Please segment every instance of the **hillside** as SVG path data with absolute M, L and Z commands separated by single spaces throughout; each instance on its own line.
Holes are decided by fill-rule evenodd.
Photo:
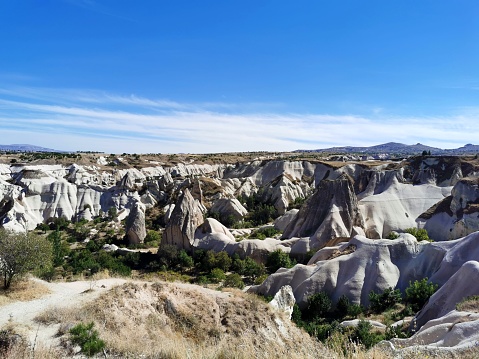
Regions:
M 413 145 L 408 145 L 400 143 L 390 142 L 388 143 L 365 147 L 354 147 L 350 146 L 342 147 L 336 147 L 312 150 L 304 151 L 306 150 L 300 150 L 297 152 L 312 152 L 336 154 L 365 154 L 375 156 L 381 155 L 398 156 L 398 155 L 407 156 L 420 155 L 424 150 L 432 155 L 447 155 L 451 156 L 464 155 L 476 155 L 479 151 L 479 145 L 467 144 L 464 146 L 454 149 L 443 149 L 429 146 L 418 143 Z

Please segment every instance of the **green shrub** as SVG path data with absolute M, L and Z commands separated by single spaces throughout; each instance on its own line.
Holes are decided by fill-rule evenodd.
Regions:
M 348 307 L 347 312 L 347 314 L 349 317 L 356 318 L 361 314 L 364 312 L 364 308 L 361 305 L 357 304 L 352 304 Z
M 254 284 L 257 285 L 259 285 L 263 283 L 265 279 L 269 277 L 268 276 L 267 274 L 263 274 L 259 276 L 254 280 Z
M 226 279 L 226 276 L 223 270 L 219 268 L 213 268 L 208 276 L 208 277 L 212 283 L 218 283 Z
M 102 251 L 97 254 L 97 261 L 99 264 L 101 269 L 107 269 L 111 272 L 119 275 L 126 276 L 131 276 L 131 268 L 123 263 L 120 257 L 117 258 L 108 252 Z
M 373 327 L 369 322 L 364 320 L 360 320 L 352 335 L 350 339 L 359 343 L 363 345 L 368 349 L 378 343 L 382 340 L 384 340 L 384 335 L 378 333 L 372 332 Z
M 248 277 L 253 281 L 257 278 L 266 273 L 266 269 L 264 265 L 256 262 L 251 258 L 247 256 L 244 261 L 245 264 L 243 274 Z
M 349 308 L 351 305 L 349 298 L 345 295 L 342 295 L 339 299 L 336 305 L 336 308 L 337 316 L 341 318 L 346 316 L 348 313 Z
M 266 273 L 266 269 L 264 265 L 256 263 L 251 257 L 247 257 L 243 260 L 237 255 L 233 256 L 233 261 L 231 269 L 241 275 L 248 277 L 251 281 L 255 281 L 259 277 Z
M 327 293 L 323 292 L 319 292 L 314 294 L 308 298 L 307 313 L 308 317 L 316 321 L 329 316 L 332 306 L 332 302 Z
M 99 338 L 98 330 L 93 329 L 95 323 L 91 322 L 92 323 L 86 324 L 81 323 L 73 327 L 70 331 L 71 339 L 72 343 L 79 345 L 81 348 L 82 353 L 88 356 L 93 356 L 103 350 L 105 346 L 105 342 Z
M 386 238 L 392 240 L 397 239 L 399 236 L 400 235 L 396 232 L 395 231 L 391 231 Z
M 291 260 L 291 259 L 288 254 L 284 252 L 280 249 L 278 249 L 273 252 L 269 254 L 266 264 L 270 272 L 276 272 L 279 268 L 283 267 L 286 268 L 290 268 L 294 266 L 296 264 L 294 260 Z
M 252 221 L 255 226 L 258 226 L 269 223 L 279 216 L 274 206 L 266 204 L 261 204 L 253 210 L 255 211 L 250 212 L 247 216 L 248 220 Z
M 438 285 L 433 283 L 428 283 L 428 278 L 424 278 L 421 280 L 417 280 L 413 282 L 409 281 L 409 287 L 405 290 L 406 296 L 406 301 L 412 308 L 415 312 L 419 311 L 427 301 L 432 294 L 438 289 Z
M 422 241 L 425 240 L 431 242 L 434 240 L 430 239 L 426 230 L 421 228 L 422 229 L 416 228 L 407 228 L 406 230 L 405 228 L 405 233 L 408 233 L 414 236 L 418 241 Z
M 288 209 L 300 209 L 303 204 L 305 203 L 306 199 L 305 197 L 297 197 L 293 202 L 289 204 Z
M 369 297 L 370 305 L 369 307 L 372 312 L 376 313 L 380 313 L 392 307 L 397 303 L 399 303 L 402 301 L 402 297 L 401 293 L 399 289 L 394 290 L 391 288 L 387 288 L 383 293 L 379 294 L 372 291 L 369 293 Z
M 334 321 L 330 323 L 311 322 L 305 323 L 303 327 L 308 333 L 310 335 L 317 338 L 319 340 L 324 342 L 327 339 L 335 332 L 342 332 L 343 329 L 337 321 Z
M 387 327 L 384 335 L 385 335 L 385 339 L 388 340 L 395 338 L 407 338 L 410 336 L 409 332 L 405 331 L 402 330 L 401 326 L 397 325 L 398 326 L 389 326 Z
M 177 247 L 175 245 L 163 244 L 162 244 L 159 249 L 157 253 L 158 260 L 157 258 L 157 260 L 160 266 L 163 266 L 170 269 L 176 266 L 179 252 Z
M 243 289 L 245 285 L 240 275 L 236 273 L 232 273 L 232 274 L 227 275 L 224 281 L 223 286 L 226 287 L 236 288 Z
M 61 265 L 65 262 L 65 257 L 69 255 L 70 249 L 68 245 L 62 241 L 61 231 L 53 231 L 46 237 L 52 244 L 52 263 L 55 268 Z
M 48 224 L 44 223 L 40 223 L 36 226 L 36 230 L 39 230 L 44 232 L 45 234 L 49 229 L 50 231 L 50 226 Z
M 194 261 L 192 257 L 188 255 L 186 251 L 185 250 L 181 250 L 178 255 L 178 264 L 181 268 L 183 270 L 187 270 L 193 267 L 194 265 Z
M 232 260 L 230 256 L 225 251 L 221 251 L 215 254 L 215 264 L 214 262 L 215 267 L 219 268 L 226 272 L 229 270 L 232 264 Z
M 56 218 L 52 217 L 48 219 L 47 219 L 46 223 L 48 223 L 50 229 L 53 230 L 57 230 L 61 231 L 67 229 L 70 223 L 71 223 L 67 218 L 63 217 Z
M 162 233 L 158 231 L 152 230 L 148 230 L 147 234 L 144 240 L 145 243 L 152 245 L 157 246 L 160 244 L 162 237 Z
M 261 228 L 252 232 L 248 237 L 248 238 L 253 239 L 258 239 L 263 240 L 267 238 L 273 238 L 281 232 L 277 230 L 273 227 L 264 227 L 266 228 Z
M 108 217 L 112 220 L 116 220 L 117 218 L 118 212 L 117 208 L 113 206 L 108 209 Z
M 291 319 L 296 325 L 300 326 L 300 327 L 304 325 L 304 323 L 302 319 L 302 313 L 297 303 L 295 303 L 293 307 L 293 310 L 292 314 Z

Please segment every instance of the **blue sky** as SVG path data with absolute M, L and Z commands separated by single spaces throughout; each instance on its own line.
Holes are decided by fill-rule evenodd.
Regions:
M 472 0 L 331 1 L 313 0 L 170 1 L 162 0 L 17 0 L 0 2 L 0 144 L 27 143 L 64 150 L 94 150 L 119 153 L 176 152 L 202 153 L 264 150 L 279 151 L 320 148 L 341 145 L 371 145 L 392 141 L 410 144 L 419 142 L 444 148 L 458 147 L 468 143 L 479 143 L 479 2 Z

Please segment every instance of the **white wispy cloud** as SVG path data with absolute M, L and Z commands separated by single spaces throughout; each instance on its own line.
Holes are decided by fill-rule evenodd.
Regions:
M 419 142 L 444 148 L 457 147 L 469 142 L 474 143 L 479 136 L 477 126 L 478 112 L 469 111 L 442 117 L 405 117 L 386 115 L 384 109 L 370 117 L 352 114 L 346 115 L 286 113 L 271 111 L 267 104 L 268 111 L 252 110 L 261 105 L 217 103 L 183 103 L 161 99 L 151 99 L 133 95 L 125 96 L 98 91 L 22 88 L 0 89 L 0 130 L 9 143 L 21 142 L 68 150 L 99 150 L 107 152 L 160 152 L 164 153 L 183 152 L 197 153 L 264 150 L 283 151 L 349 145 L 371 145 L 392 141 L 411 144 Z

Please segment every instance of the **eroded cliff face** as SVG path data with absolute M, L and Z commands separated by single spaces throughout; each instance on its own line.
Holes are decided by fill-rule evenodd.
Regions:
M 450 195 L 443 200 L 435 204 L 425 212 L 420 215 L 417 220 L 418 224 L 427 230 L 431 238 L 441 241 L 455 239 L 469 234 L 479 230 L 479 179 L 469 177 L 457 181 Z
M 165 230 L 163 237 L 163 243 L 177 246 L 179 248 L 190 250 L 193 246 L 195 237 L 194 237 L 197 227 L 203 223 L 203 214 L 206 210 L 202 204 L 196 199 L 194 199 L 189 190 L 185 189 L 184 193 L 181 194 L 174 208 Z
M 341 244 L 335 247 L 327 247 L 317 252 L 308 265 L 297 265 L 290 269 L 281 269 L 267 278 L 261 285 L 252 287 L 252 291 L 266 295 L 274 295 L 283 285 L 290 285 L 300 306 L 306 305 L 308 297 L 317 292 L 324 291 L 328 293 L 334 303 L 344 294 L 353 302 L 367 306 L 369 302 L 368 294 L 372 291 L 381 293 L 388 288 L 397 288 L 403 291 L 408 287 L 410 281 L 419 280 L 426 277 L 441 286 L 448 282 L 454 275 L 467 261 L 479 261 L 479 231 L 461 239 L 446 242 L 430 243 L 425 241 L 419 242 L 412 236 L 408 234 L 402 234 L 397 240 L 372 240 L 362 236 L 356 236 L 347 243 Z
M 292 222 L 287 226 L 283 234 L 283 238 L 302 237 L 310 237 L 310 247 L 314 249 L 319 249 L 325 246 L 333 239 L 342 237 L 349 238 L 353 231 L 353 226 L 361 230 L 364 226 L 362 216 L 359 210 L 357 198 L 354 192 L 352 179 L 345 174 L 334 180 L 324 180 L 320 182 L 318 187 L 314 194 L 309 198 L 299 211 Z
M 420 158 L 397 163 L 349 163 L 276 160 L 261 160 L 232 164 L 209 164 L 181 163 L 171 166 L 150 163 L 146 166 L 113 167 L 96 164 L 46 165 L 0 164 L 0 213 L 1 225 L 16 230 L 32 229 L 49 218 L 63 216 L 70 220 L 83 219 L 90 220 L 115 207 L 122 218 L 126 218 L 136 203 L 142 203 L 146 209 L 156 206 L 171 215 L 173 206 L 186 190 L 208 210 L 212 208 L 222 214 L 240 219 L 248 215 L 241 203 L 237 203 L 236 197 L 256 195 L 263 202 L 274 206 L 279 214 L 287 213 L 298 198 L 309 198 L 297 216 L 287 220 L 293 223 L 284 232 L 283 239 L 298 237 L 310 238 L 310 247 L 320 248 L 334 238 L 347 238 L 357 233 L 373 238 L 383 238 L 393 230 L 397 231 L 416 226 L 417 217 L 451 194 L 451 183 L 458 184 L 457 191 L 468 192 L 459 188 L 463 176 L 477 176 L 479 171 L 476 165 L 459 158 Z M 462 222 L 468 229 L 475 228 L 474 203 L 467 208 L 463 208 Z M 463 235 L 468 232 L 458 228 L 453 230 L 448 238 Z

